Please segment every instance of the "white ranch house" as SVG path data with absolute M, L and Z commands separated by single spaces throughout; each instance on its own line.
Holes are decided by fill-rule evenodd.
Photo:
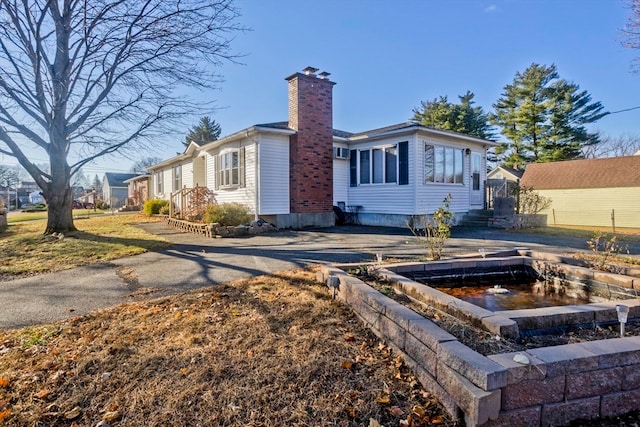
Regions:
M 486 177 L 486 152 L 494 142 L 452 132 L 437 130 L 409 122 L 358 133 L 335 130 L 332 124 L 332 91 L 334 83 L 327 79 L 328 73 L 315 74 L 317 70 L 310 67 L 287 78 L 289 89 L 289 121 L 254 125 L 213 142 L 199 143 L 192 142 L 183 153 L 150 167 L 153 197 L 170 199 L 173 192 L 197 186 L 205 186 L 214 191 L 218 203 L 239 202 L 246 205 L 254 215 L 274 224 L 279 228 L 335 225 L 333 205 L 357 211 L 360 224 L 405 227 L 409 216 L 431 213 L 440 206 L 447 194 L 452 194 L 451 207 L 458 218 L 472 209 L 483 209 Z

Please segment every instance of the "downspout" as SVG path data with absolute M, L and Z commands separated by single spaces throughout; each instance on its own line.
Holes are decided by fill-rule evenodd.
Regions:
M 260 182 L 259 178 L 260 174 L 259 173 L 260 163 L 259 142 L 258 144 L 259 138 L 259 134 L 255 140 L 255 168 L 254 166 L 255 174 L 255 221 L 259 220 L 260 204 Z

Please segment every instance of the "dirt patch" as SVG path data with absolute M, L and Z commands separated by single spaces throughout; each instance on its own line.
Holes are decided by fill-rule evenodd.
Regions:
M 113 426 L 215 425 L 238 426 L 280 426 L 284 425 L 347 426 L 377 425 L 398 426 L 455 425 L 430 393 L 421 387 L 400 358 L 366 329 L 347 306 L 329 298 L 327 290 L 315 282 L 315 272 L 307 270 L 277 274 L 162 298 L 127 304 L 58 323 L 11 331 L 0 331 L 0 424 L 8 426 L 40 425 L 55 426 L 84 425 L 92 426 L 105 419 Z

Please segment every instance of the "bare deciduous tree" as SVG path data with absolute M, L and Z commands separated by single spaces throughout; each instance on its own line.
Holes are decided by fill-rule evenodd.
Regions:
M 600 135 L 601 143 L 594 145 L 585 147 L 583 151 L 584 157 L 592 159 L 594 158 L 617 157 L 634 155 L 636 152 L 640 151 L 640 136 L 623 134 L 615 137 Z
M 48 224 L 45 233 L 73 231 L 71 178 L 86 164 L 99 157 L 113 153 L 133 143 L 147 140 L 167 130 L 184 114 L 194 114 L 196 106 L 184 96 L 184 88 L 212 89 L 220 80 L 213 70 L 225 60 L 233 59 L 229 42 L 237 31 L 242 30 L 236 22 L 238 14 L 231 0 L 0 0 L 0 153 L 15 157 L 41 188 L 49 206 Z M 50 173 L 29 161 L 32 148 L 46 153 L 50 164 Z
M 623 42 L 623 46 L 635 49 L 640 49 L 640 0 L 629 0 L 629 5 L 631 12 L 627 23 L 622 31 L 624 40 Z M 635 71 L 640 71 L 640 56 L 634 60 L 635 64 Z

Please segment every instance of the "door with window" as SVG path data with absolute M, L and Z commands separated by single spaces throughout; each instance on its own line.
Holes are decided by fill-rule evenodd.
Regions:
M 484 208 L 484 184 L 482 181 L 483 174 L 481 173 L 482 163 L 482 154 L 472 151 L 470 161 L 470 173 L 471 177 L 470 181 L 470 203 L 473 208 Z

